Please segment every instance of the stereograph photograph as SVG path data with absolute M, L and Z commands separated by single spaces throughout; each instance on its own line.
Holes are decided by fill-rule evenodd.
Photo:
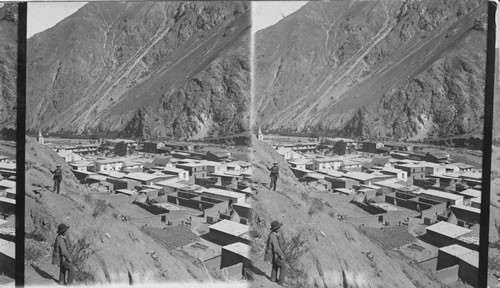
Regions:
M 254 262 L 263 276 L 258 278 L 261 287 L 270 287 L 269 280 L 293 287 L 478 287 L 479 241 L 485 84 L 488 1 L 330 1 L 308 3 L 276 24 L 256 32 L 254 46 L 254 95 L 252 111 L 257 139 L 254 144 L 254 180 L 262 184 L 253 207 L 257 220 L 251 228 L 257 252 Z
M 493 132 L 485 130 L 487 63 L 488 0 L 401 0 L 339 1 L 257 1 L 27 2 L 26 77 L 25 211 L 17 211 L 25 221 L 24 285 L 28 286 L 89 285 L 146 285 L 200 287 L 478 287 L 485 282 L 480 273 L 480 240 L 482 196 L 490 195 L 490 221 L 488 245 L 488 286 L 500 287 L 500 216 L 498 195 L 498 102 L 495 98 Z M 3 219 L 0 223 L 0 285 L 13 285 L 15 256 L 16 136 L 17 3 L 0 4 L 0 137 L 0 200 Z M 483 147 L 487 133 L 492 133 L 491 193 L 483 189 Z
M 0 285 L 14 285 L 15 273 L 15 267 L 16 201 L 16 151 L 17 87 L 18 15 L 17 3 L 0 3 L 0 212 L 1 216 L 0 221 Z
M 248 261 L 250 239 L 248 235 L 252 194 L 250 183 L 252 172 L 248 157 L 250 138 L 250 2 L 154 2 L 32 3 L 28 3 L 28 33 L 27 46 L 26 181 L 25 236 L 25 285 L 62 285 L 103 284 L 142 285 L 154 283 L 197 283 L 234 282 L 233 287 L 244 285 L 243 268 Z M 39 25 L 66 11 L 72 11 L 43 31 L 35 31 Z

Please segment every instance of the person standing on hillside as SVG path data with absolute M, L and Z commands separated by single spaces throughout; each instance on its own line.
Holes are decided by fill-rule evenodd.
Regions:
M 72 285 L 75 273 L 75 269 L 73 263 L 72 257 L 69 252 L 70 244 L 67 234 L 68 226 L 64 224 L 59 224 L 58 228 L 56 240 L 54 245 L 53 264 L 55 265 L 59 264 L 60 269 L 59 278 L 59 285 Z
M 270 170 L 270 189 L 273 189 L 271 190 L 276 191 L 277 180 L 279 175 L 279 170 L 278 163 L 276 160 L 273 164 L 274 165 L 270 168 L 268 167 L 269 172 Z
M 52 172 L 53 176 L 54 184 L 53 192 L 57 192 L 59 195 L 60 191 L 60 184 L 62 180 L 62 172 L 61 165 L 59 164 L 57 164 L 56 169 L 53 171 Z
M 271 261 L 272 265 L 271 277 L 271 281 L 276 282 L 282 286 L 286 286 L 284 282 L 287 274 L 288 269 L 287 265 L 285 261 L 285 256 L 283 252 L 283 243 L 281 235 L 279 233 L 282 224 L 276 220 L 271 223 L 271 232 L 269 235 L 266 246 L 265 255 L 265 261 Z M 279 277 L 277 276 L 279 272 Z

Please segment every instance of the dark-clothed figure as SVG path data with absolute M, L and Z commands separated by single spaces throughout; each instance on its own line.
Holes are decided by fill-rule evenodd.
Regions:
M 54 171 L 51 172 L 53 173 L 54 187 L 53 192 L 57 192 L 59 195 L 60 191 L 60 184 L 62 180 L 62 171 L 61 166 L 59 163 Z
M 54 246 L 54 255 L 56 255 L 54 258 L 59 260 L 60 273 L 59 274 L 59 285 L 71 285 L 73 282 L 75 271 L 72 258 L 69 251 L 70 244 L 66 234 L 69 228 L 70 227 L 64 224 L 59 224 L 58 228 L 56 240 Z M 57 261 L 56 259 L 52 261 Z
M 288 267 L 285 261 L 285 256 L 282 249 L 283 245 L 281 237 L 278 232 L 282 224 L 277 221 L 273 221 L 271 224 L 271 232 L 269 235 L 267 242 L 265 254 L 265 260 L 271 261 L 272 265 L 271 277 L 271 281 L 276 282 L 283 286 L 285 285 L 284 281 L 287 274 Z
M 270 171 L 270 189 L 273 189 L 271 190 L 276 191 L 276 187 L 277 181 L 279 175 L 279 171 L 278 162 L 274 162 L 273 166 L 270 168 L 267 169 Z

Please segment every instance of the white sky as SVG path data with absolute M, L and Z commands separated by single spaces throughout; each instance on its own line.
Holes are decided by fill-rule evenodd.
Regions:
M 28 38 L 37 33 L 45 30 L 53 26 L 65 18 L 74 13 L 80 8 L 88 2 L 28 2 L 27 21 L 27 36 Z
M 272 25 L 283 19 L 283 16 L 287 16 L 300 8 L 309 1 L 256 1 L 252 3 L 252 28 L 254 32 L 258 32 L 257 31 Z

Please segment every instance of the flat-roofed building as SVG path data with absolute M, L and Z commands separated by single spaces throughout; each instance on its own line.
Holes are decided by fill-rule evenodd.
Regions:
M 15 257 L 15 242 L 11 241 L 9 241 L 0 238 L 0 271 L 5 275 L 13 279 L 15 278 L 15 268 L 16 264 Z
M 58 155 L 66 161 L 64 162 L 70 162 L 81 161 L 85 160 L 85 158 L 77 154 L 72 151 L 68 150 L 61 150 L 57 152 Z
M 116 171 L 102 171 L 97 174 L 99 174 L 109 178 L 118 179 L 122 179 L 128 174 Z
M 476 197 L 478 198 L 472 198 L 470 201 L 471 208 L 472 207 L 480 209 L 481 207 L 481 197 Z
M 356 181 L 360 184 L 366 184 L 371 185 L 378 176 L 376 175 L 371 174 L 362 172 L 348 172 L 343 175 L 343 178 L 346 178 L 351 179 Z
M 143 151 L 147 153 L 157 153 L 159 152 L 158 149 L 161 148 L 165 147 L 165 144 L 161 142 L 157 141 L 147 141 L 143 143 L 142 142 Z
M 398 169 L 390 167 L 385 167 L 382 169 L 378 171 L 383 174 L 395 176 L 396 179 L 401 181 L 405 181 L 405 183 L 408 179 L 408 173 L 405 171 L 401 169 Z
M 246 195 L 242 193 L 234 192 L 232 191 L 215 188 L 208 188 L 203 190 L 202 195 L 201 193 L 202 199 L 200 200 L 204 200 L 204 198 L 208 198 L 215 199 L 223 201 L 228 201 L 229 204 L 236 203 L 245 203 L 246 201 Z
M 138 172 L 142 172 L 143 166 L 144 168 L 144 163 L 138 161 L 130 160 L 124 160 L 124 164 L 122 169 L 126 169 L 127 171 L 131 171 L 133 170 Z
M 451 245 L 457 243 L 456 239 L 460 237 L 469 235 L 472 231 L 472 230 L 442 221 L 441 221 L 433 225 L 426 227 L 426 237 L 430 242 L 436 246 L 441 247 Z
M 122 159 L 99 159 L 101 160 L 96 160 L 94 163 L 94 167 L 93 172 L 110 171 L 110 170 L 114 171 L 118 171 L 122 169 L 124 167 L 124 163 Z
M 481 191 L 476 189 L 475 189 L 470 188 L 463 191 L 459 192 L 460 195 L 464 196 L 464 205 L 471 206 L 471 199 L 476 198 L 480 198 L 481 196 Z
M 69 163 L 69 164 L 73 171 L 74 170 L 83 171 L 87 171 L 92 170 L 92 168 L 94 165 L 94 163 L 90 161 L 84 160 L 80 161 L 78 161 Z
M 313 163 L 313 170 L 322 170 L 331 169 L 336 170 L 340 168 L 342 166 L 343 162 L 341 158 L 337 157 L 317 157 L 319 158 L 312 159 Z
M 445 172 L 446 174 L 446 165 L 442 163 L 436 163 L 425 161 L 421 161 L 420 164 L 424 166 L 426 175 L 443 175 Z
M 232 244 L 238 242 L 249 244 L 250 239 L 249 234 L 250 226 L 224 219 L 221 221 L 209 226 L 209 230 L 210 236 L 216 242 L 222 245 L 227 245 Z
M 396 178 L 391 178 L 393 179 L 382 180 L 384 181 L 378 181 L 373 184 L 375 186 L 382 188 L 382 190 L 385 194 L 394 192 L 401 189 L 406 187 L 406 185 Z
M 421 164 L 411 163 L 407 163 L 409 164 L 398 164 L 394 165 L 395 168 L 400 169 L 406 171 L 408 175 L 408 179 L 411 183 L 409 184 L 412 184 L 414 179 L 421 179 L 425 178 L 426 174 L 426 168 Z
M 189 171 L 183 169 L 172 167 L 166 167 L 162 169 L 161 168 L 161 172 L 167 175 L 175 175 L 180 180 L 189 181 Z
M 232 206 L 234 210 L 239 216 L 247 219 L 251 219 L 252 215 L 252 210 L 253 212 L 252 205 L 249 203 L 233 203 Z
M 161 174 L 161 175 L 136 172 L 138 173 L 130 173 L 125 175 L 124 178 L 127 179 L 131 179 L 139 182 L 143 185 L 151 185 L 167 180 L 172 179 L 177 177 L 173 175 L 169 175 Z
M 306 158 L 302 158 L 300 159 L 295 159 L 288 161 L 288 162 L 292 168 L 306 169 L 310 169 L 311 171 L 314 167 L 314 164 L 312 160 L 313 159 Z
M 450 208 L 456 220 L 454 221 L 450 221 L 448 222 L 453 223 L 459 226 L 469 228 L 476 224 L 480 224 L 480 217 L 481 211 L 479 208 L 469 207 L 471 206 L 455 205 L 451 205 Z
M 172 180 L 161 181 L 156 183 L 156 185 L 162 187 L 162 191 L 163 191 L 168 194 L 177 192 L 189 186 L 186 181 L 180 181 L 176 179 L 175 180 L 171 179 Z
M 191 163 L 176 164 L 176 168 L 182 169 L 187 171 L 189 172 L 189 176 L 195 178 L 203 178 L 207 177 L 208 174 L 207 167 L 204 163 L 200 162 L 189 162 Z
M 221 268 L 229 267 L 239 263 L 243 263 L 243 267 L 249 267 L 251 261 L 250 256 L 250 252 L 251 246 L 240 242 L 236 242 L 222 247 L 221 262 Z
M 459 266 L 458 272 L 458 276 L 460 279 L 473 287 L 477 287 L 478 283 L 479 265 L 479 254 L 478 252 L 456 244 L 442 247 L 438 250 L 438 256 L 437 269 L 438 271 L 455 265 Z
M 420 197 L 426 199 L 433 200 L 433 201 L 449 203 L 452 205 L 463 205 L 463 202 L 464 196 L 446 192 L 430 189 L 426 190 L 422 190 L 420 194 Z
M 341 177 L 346 173 L 337 170 L 327 169 L 322 169 L 315 171 L 324 175 L 337 178 Z

